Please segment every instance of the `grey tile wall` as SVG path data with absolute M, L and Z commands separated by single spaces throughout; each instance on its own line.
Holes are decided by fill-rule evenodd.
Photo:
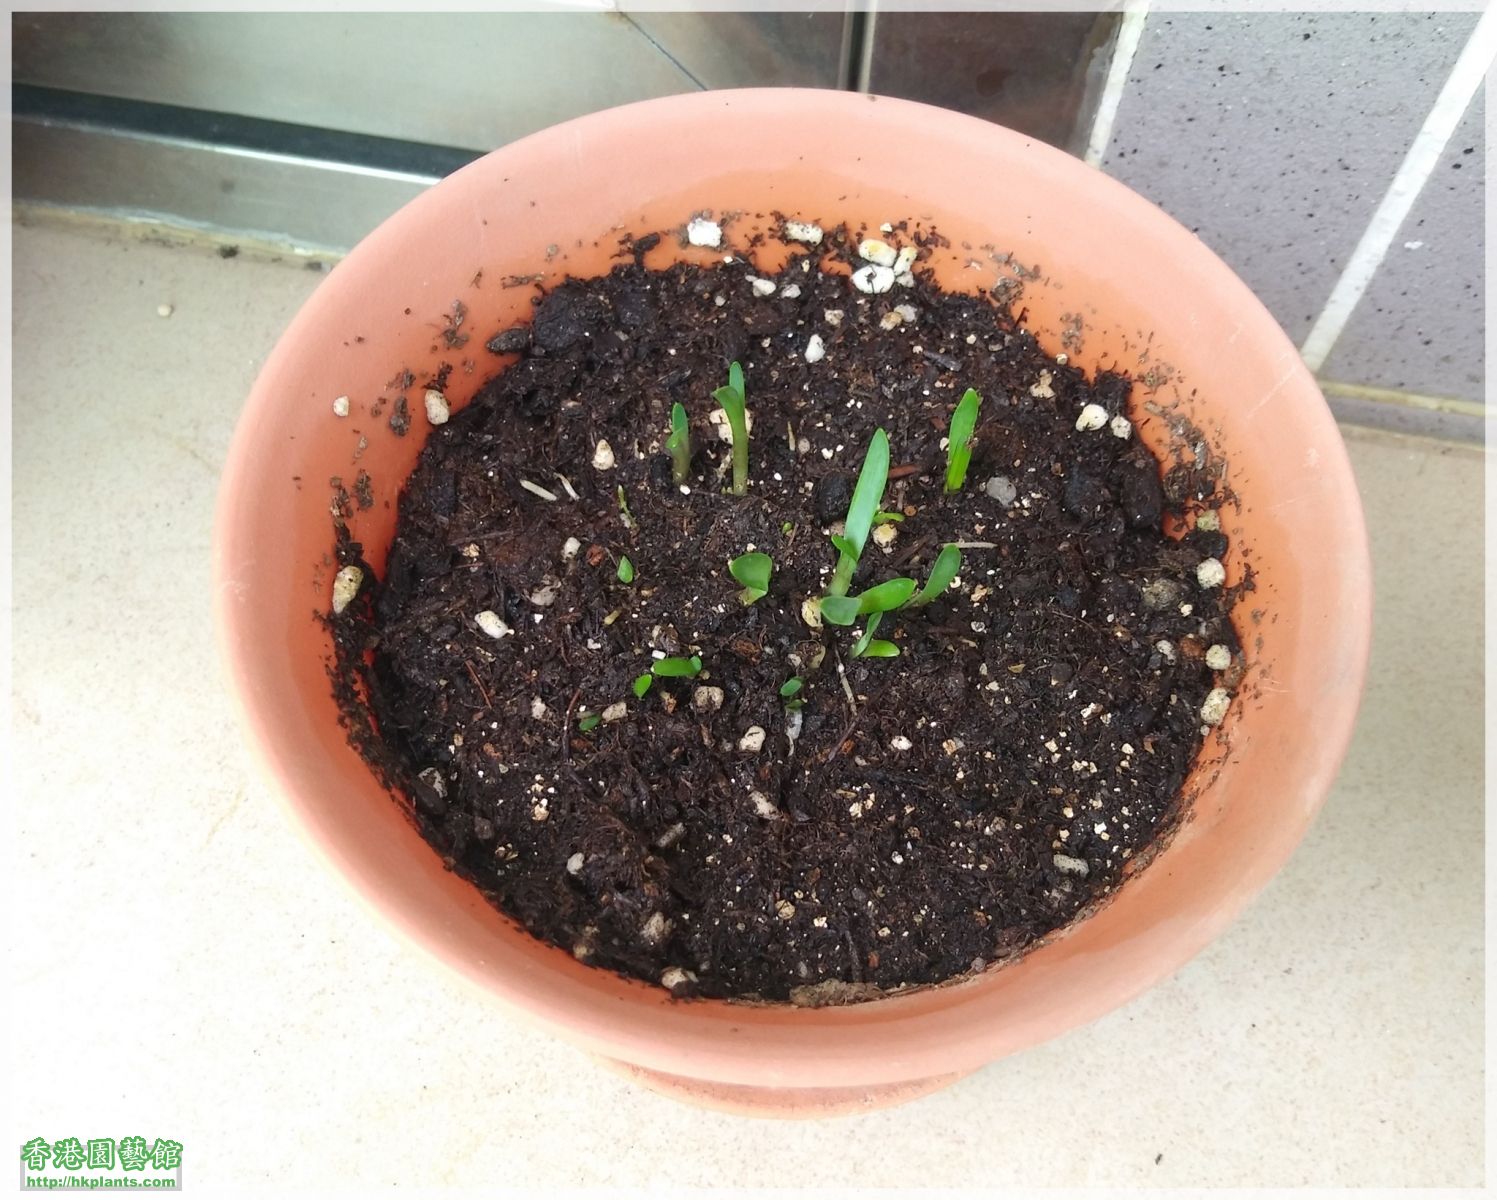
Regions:
M 1484 92 L 1478 92 L 1369 286 L 1323 368 L 1326 379 L 1477 401 L 1484 396 Z
M 1104 169 L 1160 205 L 1204 238 L 1260 296 L 1296 343 L 1308 332 L 1477 20 L 1475 13 L 1289 13 L 1265 14 L 1153 13 L 1148 16 L 1117 117 Z

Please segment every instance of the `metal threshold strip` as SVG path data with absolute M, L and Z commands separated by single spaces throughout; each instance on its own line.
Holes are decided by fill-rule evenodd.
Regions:
M 429 145 L 155 104 L 16 85 L 13 89 L 14 194 L 17 201 L 243 236 L 300 253 L 344 253 L 387 216 L 439 179 L 481 155 L 479 151 Z

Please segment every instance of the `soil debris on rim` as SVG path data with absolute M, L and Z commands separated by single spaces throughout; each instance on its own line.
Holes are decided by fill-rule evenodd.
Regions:
M 741 256 L 647 269 L 642 250 L 601 278 L 570 279 L 537 298 L 532 323 L 484 333 L 506 362 L 464 408 L 428 401 L 428 439 L 400 500 L 398 531 L 381 578 L 343 532 L 337 615 L 332 679 L 351 739 L 447 863 L 535 936 L 587 962 L 691 996 L 841 1004 L 954 979 L 1015 955 L 1104 899 L 1179 817 L 1181 789 L 1209 728 L 1225 719 L 1243 662 L 1230 611 L 1252 578 L 1227 588 L 1219 471 L 1162 470 L 1138 431 L 1151 421 L 1121 374 L 1086 374 L 1043 348 L 996 296 L 943 292 L 916 258 L 935 236 L 789 223 L 785 266 L 773 273 Z M 698 216 L 684 239 L 710 246 L 721 229 Z M 870 493 L 884 438 L 882 494 Z

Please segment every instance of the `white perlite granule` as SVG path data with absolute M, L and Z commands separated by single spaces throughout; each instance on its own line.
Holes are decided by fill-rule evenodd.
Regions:
M 1206 724 L 1212 726 L 1219 725 L 1225 717 L 1231 702 L 1230 694 L 1224 689 L 1220 688 L 1214 688 L 1207 695 L 1201 707 L 1200 714 L 1201 720 Z
M 716 222 L 703 218 L 694 218 L 687 224 L 686 233 L 688 242 L 693 246 L 717 248 L 721 245 L 722 235 L 721 226 Z

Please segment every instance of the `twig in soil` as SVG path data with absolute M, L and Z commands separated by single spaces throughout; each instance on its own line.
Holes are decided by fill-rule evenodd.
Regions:
M 875 694 L 862 710 L 856 710 L 848 724 L 839 734 L 829 750 L 823 753 L 820 760 L 822 766 L 828 765 L 840 755 L 842 748 L 855 730 L 863 715 L 876 705 L 884 693 L 884 689 Z M 843 681 L 844 689 L 851 691 L 844 677 Z M 839 674 L 841 666 L 839 659 Z
M 492 701 L 482 684 L 471 662 L 465 659 L 465 666 L 480 694 L 483 698 L 486 710 L 492 711 Z
M 850 958 L 852 982 L 857 983 L 863 983 L 863 965 L 850 929 L 844 931 L 844 937 Z
M 838 655 L 837 660 L 837 669 L 839 681 L 846 696 L 852 714 L 857 714 L 857 703 L 852 689 L 846 677 L 844 664 Z
M 574 691 L 569 701 L 561 731 L 561 746 L 564 760 L 568 769 L 575 777 L 570 750 L 570 735 L 572 728 L 573 713 L 582 694 L 582 688 Z

